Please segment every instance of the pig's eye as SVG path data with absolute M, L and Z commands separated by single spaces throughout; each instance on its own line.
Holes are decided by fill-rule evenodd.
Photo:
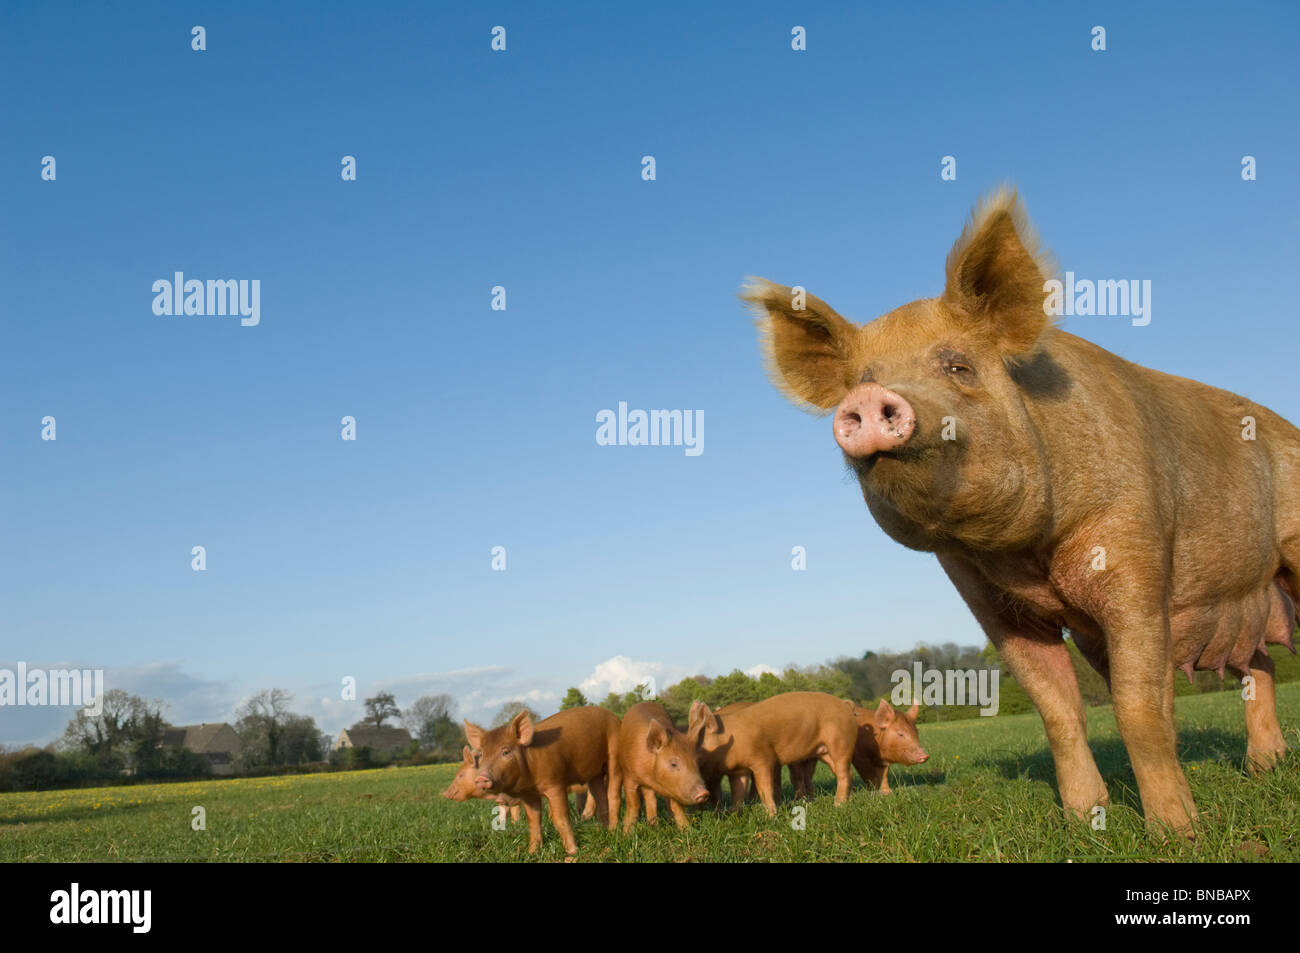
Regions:
M 940 352 L 938 356 L 939 365 L 945 374 L 953 377 L 963 382 L 973 381 L 975 377 L 975 371 L 964 354 L 955 350 L 945 349 Z

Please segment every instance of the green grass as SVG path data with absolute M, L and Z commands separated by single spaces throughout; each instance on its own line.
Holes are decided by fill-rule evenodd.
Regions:
M 924 766 L 891 771 L 895 793 L 884 798 L 857 785 L 847 807 L 832 805 L 833 780 L 825 767 L 818 768 L 818 798 L 808 803 L 785 800 L 775 820 L 753 805 L 737 815 L 702 813 L 681 833 L 664 810 L 657 828 L 641 823 L 628 836 L 599 829 L 594 821 L 576 823 L 580 861 L 652 861 L 1257 860 L 1300 860 L 1300 707 L 1300 683 L 1279 686 L 1279 712 L 1292 755 L 1279 769 L 1258 779 L 1245 775 L 1242 701 L 1235 692 L 1181 698 L 1177 701 L 1180 753 L 1201 814 L 1201 830 L 1194 842 L 1163 841 L 1144 830 L 1134 778 L 1109 708 L 1089 709 L 1090 743 L 1112 796 L 1105 831 L 1065 820 L 1056 796 L 1053 764 L 1036 714 L 922 725 L 922 741 L 933 756 Z M 0 861 L 513 861 L 527 858 L 525 825 L 493 831 L 487 802 L 453 803 L 438 796 L 456 768 L 442 765 L 343 773 L 132 786 L 0 795 Z M 563 860 L 561 843 L 547 820 L 539 861 Z M 191 830 L 192 808 L 205 807 L 207 831 Z M 793 830 L 791 808 L 806 805 L 806 829 Z

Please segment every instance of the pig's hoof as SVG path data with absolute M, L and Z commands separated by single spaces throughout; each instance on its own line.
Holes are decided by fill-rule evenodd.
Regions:
M 1281 743 L 1278 748 L 1257 748 L 1252 746 L 1248 747 L 1248 759 L 1247 768 L 1249 773 L 1253 776 L 1268 772 L 1274 769 L 1279 761 L 1284 758 L 1287 750 L 1285 744 Z

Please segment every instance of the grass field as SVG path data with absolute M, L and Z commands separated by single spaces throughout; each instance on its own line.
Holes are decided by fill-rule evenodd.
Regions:
M 752 806 L 737 816 L 703 813 L 679 833 L 665 811 L 656 829 L 640 823 L 631 835 L 605 832 L 593 821 L 576 823 L 580 861 L 669 861 L 1242 860 L 1300 860 L 1300 689 L 1295 683 L 1279 686 L 1279 712 L 1292 755 L 1280 769 L 1258 780 L 1245 775 L 1242 703 L 1232 691 L 1178 699 L 1179 750 L 1201 813 L 1201 833 L 1193 843 L 1163 843 L 1145 832 L 1133 775 L 1109 708 L 1089 709 L 1090 740 L 1112 799 L 1105 831 L 1066 821 L 1056 798 L 1053 764 L 1036 714 L 922 725 L 922 741 L 933 757 L 924 766 L 891 771 L 895 793 L 885 798 L 856 785 L 844 809 L 832 806 L 833 777 L 819 766 L 817 799 L 806 803 L 805 828 L 794 830 L 789 785 L 777 819 Z M 438 796 L 456 767 L 424 766 L 359 772 L 116 787 L 0 795 L 0 861 L 513 861 L 527 858 L 525 824 L 494 832 L 487 802 L 453 803 Z M 565 856 L 548 820 L 538 861 L 557 861 Z M 206 831 L 191 830 L 194 807 L 206 811 Z

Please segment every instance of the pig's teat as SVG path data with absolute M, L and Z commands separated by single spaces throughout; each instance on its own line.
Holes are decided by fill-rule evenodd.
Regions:
M 915 414 L 908 402 L 898 394 L 875 382 L 856 385 L 841 403 L 834 417 L 833 425 L 836 441 L 844 452 L 852 458 L 864 459 L 878 452 L 897 449 L 905 444 L 915 430 Z

